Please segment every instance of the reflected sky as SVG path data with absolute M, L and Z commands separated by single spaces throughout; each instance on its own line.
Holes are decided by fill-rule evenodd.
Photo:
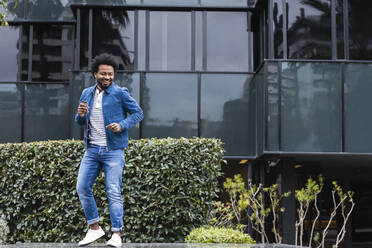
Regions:
M 236 12 L 208 12 L 207 15 L 207 54 L 208 60 L 207 65 L 207 69 L 211 71 L 217 70 L 230 71 L 248 71 L 248 44 L 247 19 L 246 13 Z
M 19 29 L 15 27 L 0 27 L 0 37 L 6 37 L 6 39 L 2 38 L 0 40 L 0 72 L 1 78 L 0 76 L 0 81 L 17 81 L 18 63 L 17 64 L 18 50 L 17 46 L 19 35 Z

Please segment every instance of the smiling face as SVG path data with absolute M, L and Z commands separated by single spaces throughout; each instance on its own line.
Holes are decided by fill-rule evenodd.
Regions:
M 100 66 L 99 64 L 98 70 L 95 74 L 94 72 L 94 77 L 95 77 L 100 88 L 103 90 L 107 89 L 112 83 L 114 79 L 114 70 L 113 66 L 101 64 Z

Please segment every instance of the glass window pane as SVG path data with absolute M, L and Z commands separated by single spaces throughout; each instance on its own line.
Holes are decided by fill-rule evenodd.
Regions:
M 372 74 L 372 64 L 346 64 L 345 69 L 345 148 L 346 152 L 364 152 L 371 153 L 372 149 L 372 117 L 370 113 L 371 103 L 371 96 L 372 86 L 371 82 Z
M 34 25 L 33 44 L 32 71 L 32 81 L 69 81 L 69 70 L 72 66 L 73 50 L 73 42 L 72 37 L 73 27 L 69 25 Z
M 281 88 L 282 108 L 281 116 L 282 138 L 282 150 L 288 151 L 317 152 L 339 152 L 341 149 L 341 89 L 340 64 L 312 63 L 282 63 L 282 84 Z
M 250 141 L 255 140 L 255 135 L 250 136 L 250 131 L 252 127 L 250 125 L 251 121 L 250 104 L 255 104 L 250 100 L 251 80 L 251 76 L 244 74 L 203 74 L 201 84 L 201 135 L 204 137 L 213 137 L 220 138 L 224 143 L 225 155 L 230 156 L 243 156 L 254 150 Z
M 7 26 L 9 27 L 0 26 L 0 62 L 1 66 L 0 67 L 0 81 L 17 81 L 17 76 L 19 69 L 19 67 L 17 59 L 19 55 L 19 27 Z
M 337 58 L 342 59 L 344 59 L 344 23 L 343 17 L 344 19 L 343 10 L 343 0 L 337 0 L 336 3 L 336 14 L 337 40 Z
M 196 5 L 198 4 L 198 0 L 143 0 L 143 3 L 146 5 L 159 5 L 176 6 L 191 6 Z
M 27 19 L 33 21 L 40 20 L 47 21 L 45 20 L 54 21 L 75 21 L 74 15 L 69 5 L 69 1 L 65 0 L 56 0 L 52 1 L 38 0 L 34 0 L 32 1 L 28 1 L 27 5 L 28 13 Z
M 154 11 L 150 13 L 150 70 L 190 70 L 191 66 L 191 12 L 162 12 Z
M 26 84 L 25 111 L 25 142 L 35 141 L 50 140 L 65 139 L 69 138 L 69 125 L 70 121 L 69 102 L 69 92 L 70 88 L 68 84 Z
M 28 69 L 29 59 L 28 61 L 29 55 L 29 45 L 30 29 L 29 25 L 23 25 L 22 30 L 22 41 L 21 39 L 22 45 L 21 65 L 21 80 L 24 81 L 28 81 Z
M 197 136 L 197 75 L 193 74 L 178 74 L 150 73 L 146 75 L 146 79 L 143 91 L 143 96 L 144 106 L 142 106 L 144 112 L 143 129 L 143 137 L 157 137 L 159 138 L 172 137 L 176 138 L 181 137 L 190 137 Z
M 316 5 L 313 1 L 298 1 L 286 0 L 288 8 L 287 12 L 288 14 L 287 30 L 288 42 L 288 58 L 311 59 L 331 59 L 332 55 L 331 30 L 331 13 L 330 0 L 318 0 Z
M 283 43 L 283 0 L 273 0 L 273 18 L 274 38 L 274 57 L 277 58 L 283 58 L 283 48 L 284 50 Z
M 263 67 L 255 76 L 254 80 L 255 80 L 256 84 L 256 88 L 257 94 L 256 92 L 257 113 L 257 156 L 259 156 L 263 154 L 264 146 L 263 147 L 264 135 L 264 114 L 263 116 L 264 110 L 264 104 L 263 106 L 264 98 L 264 92 L 263 81 L 264 77 L 263 72 L 264 72 Z
M 93 13 L 93 58 L 102 53 L 109 53 L 114 55 L 117 57 L 119 64 L 119 69 L 133 70 L 134 60 L 134 11 L 127 11 L 120 9 L 111 10 L 97 9 Z
M 224 6 L 228 7 L 235 6 L 247 7 L 247 0 L 202 0 L 201 3 L 202 5 L 207 6 Z
M 267 63 L 267 102 L 268 107 L 267 126 L 268 124 L 267 133 L 267 149 L 271 151 L 275 151 L 279 149 L 279 145 L 278 140 L 279 142 L 278 132 L 279 104 L 278 69 L 278 63 Z
M 0 127 L 0 143 L 15 142 L 21 142 L 21 92 L 22 90 L 20 84 L 0 84 L 0 120 L 1 118 Z
M 207 70 L 212 71 L 248 71 L 248 43 L 247 20 L 247 14 L 242 12 L 207 12 Z
M 81 9 L 80 14 L 81 23 L 80 36 L 80 69 L 84 70 L 88 69 L 89 52 L 89 10 L 87 9 Z
M 372 45 L 371 28 L 372 23 L 371 18 L 372 1 L 352 0 L 353 1 L 348 1 L 349 5 L 349 39 L 350 59 L 361 60 L 372 60 L 372 50 L 371 43 Z

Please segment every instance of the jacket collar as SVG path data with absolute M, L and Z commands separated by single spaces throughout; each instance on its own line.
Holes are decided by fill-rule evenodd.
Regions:
M 109 94 L 112 92 L 114 86 L 114 82 L 112 82 L 112 83 L 108 88 L 104 90 L 104 93 Z M 97 87 L 97 81 L 94 82 L 96 82 L 94 86 L 92 88 L 92 92 L 90 93 L 94 93 Z

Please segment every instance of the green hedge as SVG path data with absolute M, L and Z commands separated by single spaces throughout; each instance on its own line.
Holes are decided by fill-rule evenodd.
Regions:
M 218 190 L 218 184 L 217 179 L 221 174 L 222 153 L 221 142 L 216 139 L 197 138 L 193 139 L 153 139 L 131 140 L 125 153 L 126 159 L 123 175 L 124 221 L 124 242 L 172 242 L 183 241 L 185 236 L 195 227 L 205 224 L 208 218 L 208 212 L 212 205 L 212 200 L 216 198 Z M 45 142 L 6 144 L 0 145 L 0 170 L 2 174 L 0 184 L 0 216 L 4 215 L 9 225 L 10 233 L 7 241 L 11 243 L 18 241 L 43 242 L 75 242 L 82 238 L 86 228 L 85 220 L 75 187 L 79 165 L 84 151 L 83 143 L 79 141 L 49 141 Z M 101 173 L 93 189 L 100 214 L 103 228 L 109 233 L 110 229 L 108 202 L 105 191 L 103 173 Z
M 186 236 L 185 241 L 188 243 L 224 243 L 247 244 L 256 244 L 255 240 L 251 238 L 249 234 L 245 234 L 241 231 L 230 228 L 220 227 L 222 228 L 214 227 L 199 227 L 201 228 L 196 228 L 191 231 L 189 235 Z

